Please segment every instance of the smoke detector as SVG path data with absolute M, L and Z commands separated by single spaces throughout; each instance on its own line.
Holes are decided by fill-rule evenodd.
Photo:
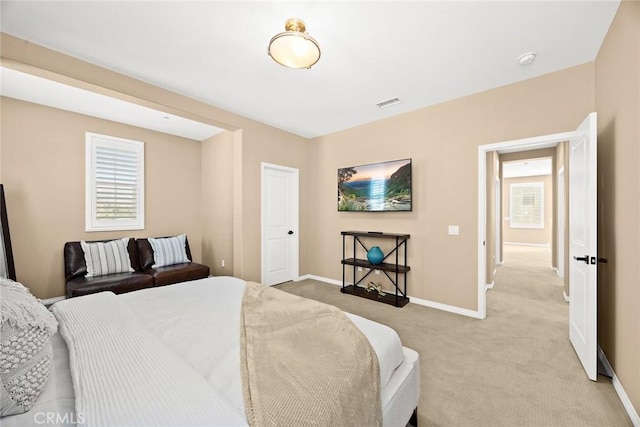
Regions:
M 536 52 L 530 51 L 532 52 L 528 52 L 524 53 L 518 57 L 518 63 L 521 65 L 528 65 L 534 62 L 534 61 L 536 57 Z

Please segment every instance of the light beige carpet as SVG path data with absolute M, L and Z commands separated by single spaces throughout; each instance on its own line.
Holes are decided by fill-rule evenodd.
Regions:
M 419 407 L 419 425 L 432 427 L 513 426 L 549 427 L 632 426 L 608 378 L 599 376 L 597 383 L 588 380 L 568 340 L 568 306 L 562 296 L 562 282 L 551 269 L 549 249 L 506 245 L 504 264 L 498 268 L 494 288 L 487 293 L 487 319 L 478 320 L 410 303 L 405 308 L 398 308 L 350 295 L 340 293 L 338 286 L 311 280 L 287 283 L 277 286 L 282 290 L 332 304 L 342 309 L 388 325 L 397 331 L 404 345 L 419 352 L 421 360 L 421 395 Z M 408 287 L 410 295 L 411 284 L 421 280 L 410 273 Z

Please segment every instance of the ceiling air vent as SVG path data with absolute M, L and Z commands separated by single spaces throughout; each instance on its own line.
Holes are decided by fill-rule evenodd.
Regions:
M 375 105 L 379 108 L 382 109 L 390 107 L 398 104 L 402 102 L 399 98 L 395 98 L 387 100 L 386 100 Z

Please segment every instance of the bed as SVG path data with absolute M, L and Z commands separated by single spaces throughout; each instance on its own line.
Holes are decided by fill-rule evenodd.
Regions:
M 202 409 L 201 418 L 193 418 L 195 425 L 248 425 L 246 411 L 240 362 L 242 301 L 247 282 L 233 277 L 210 277 L 204 279 L 121 294 L 101 293 L 94 296 L 107 302 L 97 306 L 87 305 L 88 317 L 76 321 L 74 315 L 55 314 L 60 322 L 59 331 L 52 338 L 54 355 L 52 371 L 44 389 L 31 410 L 23 414 L 1 418 L 3 427 L 50 424 L 65 425 L 153 424 L 157 425 L 186 424 L 186 419 Z M 411 420 L 414 424 L 419 396 L 419 358 L 416 352 L 401 345 L 398 335 L 390 328 L 346 312 L 351 321 L 366 337 L 378 359 L 382 424 L 386 426 L 405 426 Z M 97 368 L 87 370 L 85 382 L 77 371 L 72 375 L 71 367 L 84 357 L 86 348 L 70 342 L 71 354 L 63 335 L 69 340 L 67 325 L 77 321 L 84 326 L 102 310 L 102 306 L 114 323 L 115 330 L 124 330 L 126 336 L 112 335 L 107 326 L 87 330 L 102 347 L 95 350 L 99 354 Z M 117 394 L 122 401 L 109 402 L 102 407 L 125 405 L 123 418 L 100 418 L 96 413 L 83 409 L 94 390 L 86 384 L 100 384 L 106 387 L 122 387 Z M 171 381 L 163 380 L 149 389 L 140 385 L 141 380 L 154 382 L 154 369 L 170 370 L 174 376 Z M 145 420 L 145 413 L 154 414 L 159 411 L 170 413 L 171 417 Z M 354 394 L 338 397 L 346 404 L 361 397 Z M 151 338 L 152 344 L 131 345 Z M 135 313 L 135 319 L 127 319 L 128 312 Z M 121 307 L 122 313 L 114 312 L 114 307 Z M 123 355 L 129 349 L 135 352 L 130 355 Z M 179 383 L 188 383 L 187 389 Z M 137 335 L 142 328 L 145 334 Z M 216 404 L 210 403 L 213 395 Z M 206 403 L 199 406 L 199 399 Z M 109 371 L 112 362 L 114 371 Z

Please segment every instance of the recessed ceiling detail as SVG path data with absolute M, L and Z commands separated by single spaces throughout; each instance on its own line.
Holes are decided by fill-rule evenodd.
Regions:
M 139 127 L 186 138 L 201 141 L 224 131 L 225 130 L 207 124 L 107 96 L 3 67 L 0 67 L 0 95 L 51 107 Z

